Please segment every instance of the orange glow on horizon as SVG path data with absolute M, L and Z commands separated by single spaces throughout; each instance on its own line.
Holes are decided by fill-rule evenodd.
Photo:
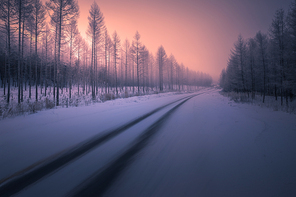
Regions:
M 217 70 L 215 74 L 208 65 L 211 64 L 216 64 L 208 51 L 208 46 L 209 39 L 215 42 L 219 41 L 222 38 L 215 38 L 215 35 L 212 35 L 210 24 L 192 15 L 194 14 L 194 10 L 189 10 L 186 17 L 183 9 L 187 9 L 187 7 L 180 9 L 174 9 L 175 6 L 182 8 L 182 4 L 176 1 L 174 5 L 167 6 L 163 5 L 157 6 L 157 2 L 133 1 L 110 1 L 106 1 L 102 0 L 97 2 L 105 18 L 105 23 L 107 27 L 109 34 L 111 34 L 116 30 L 122 41 L 123 41 L 127 38 L 131 42 L 136 31 L 139 31 L 142 43 L 154 54 L 156 53 L 157 49 L 160 45 L 163 45 L 166 51 L 167 55 L 173 54 L 178 62 L 193 70 L 205 72 L 211 74 L 215 79 L 219 75 L 221 70 Z M 82 35 L 86 37 L 85 33 L 87 29 L 88 23 L 87 18 L 89 14 L 88 12 L 93 1 L 79 1 L 80 11 L 80 17 L 78 21 L 78 25 Z M 210 36 L 214 36 L 214 38 L 209 38 Z
M 127 38 L 131 42 L 136 31 L 140 32 L 141 38 L 141 42 L 147 47 L 149 51 L 155 54 L 159 46 L 163 45 L 166 51 L 167 55 L 173 54 L 178 62 L 195 71 L 201 71 L 210 74 L 214 80 L 218 80 L 221 70 L 226 67 L 229 54 L 231 49 L 239 34 L 241 33 L 245 39 L 255 36 L 257 31 L 267 32 L 275 10 L 281 6 L 286 9 L 292 0 L 277 0 L 247 1 L 227 0 L 223 1 L 213 0 L 115 0 L 95 0 L 104 16 L 106 26 L 110 35 L 116 30 L 122 42 Z M 89 10 L 94 0 L 78 0 L 80 11 L 80 16 L 78 20 L 78 28 L 84 38 L 86 38 Z

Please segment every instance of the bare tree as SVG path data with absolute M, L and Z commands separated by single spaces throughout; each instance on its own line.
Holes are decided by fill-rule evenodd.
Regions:
M 127 91 L 127 82 L 128 76 L 127 78 L 128 74 L 128 59 L 130 48 L 130 44 L 127 38 L 124 42 L 124 46 L 125 58 L 125 81 L 124 83 L 125 87 L 125 91 Z
M 7 98 L 6 100 L 8 104 L 10 102 L 11 80 L 11 49 L 12 29 L 12 23 L 14 22 L 15 18 L 15 13 L 14 4 L 13 0 L 6 0 L 1 2 L 0 6 L 2 13 L 1 20 L 4 22 L 4 26 L 5 34 L 7 37 L 7 47 L 6 51 L 7 67 L 7 76 L 8 80 L 7 93 Z
M 35 42 L 35 82 L 36 90 L 35 97 L 37 102 L 38 98 L 38 66 L 37 68 L 38 62 L 38 45 L 37 47 L 38 42 L 38 38 L 44 27 L 45 23 L 44 23 L 46 18 L 45 17 L 46 12 L 44 7 L 42 4 L 41 0 L 34 0 L 33 2 L 33 6 L 32 15 L 34 24 Z
M 169 81 L 171 82 L 169 82 L 171 87 L 168 88 L 173 90 L 174 88 L 173 75 L 174 77 L 174 70 L 176 62 L 176 60 L 173 54 L 171 54 L 169 58 L 168 69 L 170 69 L 170 77 Z
M 48 79 L 48 56 L 50 40 L 50 37 L 51 33 L 48 25 L 47 23 L 45 29 L 44 33 L 44 37 L 43 39 L 45 43 L 44 42 L 45 46 L 45 75 L 44 80 L 45 84 L 44 82 L 45 90 L 45 96 L 47 95 Z M 51 76 L 50 74 L 49 76 Z
M 81 81 L 80 74 L 81 76 L 80 69 L 80 62 L 82 50 L 82 44 L 83 40 L 79 32 L 78 33 L 76 37 L 75 42 L 77 49 L 77 56 L 76 71 L 76 75 L 78 90 L 78 96 L 79 94 L 79 86 Z
M 134 95 L 135 89 L 134 84 L 135 86 L 134 82 L 135 78 L 134 80 L 135 75 L 134 70 L 134 65 L 135 59 L 133 47 L 131 47 L 130 50 L 130 54 L 132 54 L 131 57 L 132 60 L 131 65 L 131 72 L 132 78 L 131 76 L 132 80 L 133 92 Z
M 284 88 L 285 90 L 284 83 L 286 79 L 285 66 L 285 46 L 286 48 L 285 37 L 286 26 L 285 19 L 285 14 L 283 9 L 278 9 L 280 10 L 277 10 L 274 18 L 271 25 L 270 30 L 271 41 L 275 48 L 274 48 L 277 52 L 277 57 L 274 57 L 278 62 L 280 69 L 280 87 L 281 101 L 281 105 L 283 105 Z M 288 101 L 287 88 L 286 90 L 286 100 L 288 106 Z
M 267 60 L 267 55 L 268 39 L 266 34 L 262 34 L 260 31 L 256 34 L 256 38 L 255 39 L 258 45 L 259 53 L 258 53 L 262 64 L 263 72 L 263 104 L 265 101 L 266 92 L 266 88 L 267 70 L 267 65 L 266 58 Z
M 23 91 L 22 88 L 22 75 L 21 71 L 22 69 L 23 53 L 23 48 L 24 32 L 25 18 L 31 11 L 31 5 L 29 0 L 15 0 L 16 6 L 15 5 L 18 22 L 18 69 L 17 67 L 18 72 L 17 76 L 18 92 L 18 103 L 19 103 L 23 100 L 22 91 Z
M 145 87 L 147 83 L 148 75 L 148 70 L 149 56 L 149 52 L 145 45 L 144 44 L 141 48 L 140 53 L 140 69 L 141 67 L 140 72 L 141 72 L 140 74 L 142 78 L 143 94 L 145 91 Z
M 29 97 L 31 100 L 31 96 L 32 92 L 31 94 L 32 84 L 32 58 L 33 60 L 32 55 L 33 42 L 34 30 L 34 24 L 33 20 L 34 20 L 32 16 L 27 19 L 27 29 L 29 33 L 30 38 L 28 39 L 30 40 L 29 43 L 29 74 L 28 72 L 29 78 Z
M 73 60 L 74 46 L 73 47 L 76 38 L 78 34 L 77 23 L 77 22 L 74 18 L 67 27 L 66 30 L 66 36 L 68 40 L 69 48 L 69 67 L 68 71 L 70 79 L 69 80 L 69 97 L 71 100 L 72 86 L 73 79 L 72 64 Z
M 115 75 L 115 82 L 116 90 L 116 94 L 118 97 L 118 92 L 117 85 L 118 87 L 117 76 L 117 62 L 118 64 L 117 60 L 119 59 L 120 45 L 120 39 L 116 31 L 113 34 L 112 39 L 113 37 L 113 42 L 112 40 L 113 46 L 113 57 L 114 61 Z
M 163 70 L 167 56 L 165 51 L 162 45 L 158 48 L 157 55 L 157 59 L 159 70 L 159 87 L 160 91 L 163 91 Z
M 109 76 L 108 63 L 110 58 L 109 54 L 111 43 L 110 44 L 111 39 L 106 28 L 105 27 L 104 38 L 104 56 L 105 62 L 104 60 L 105 66 L 104 77 L 105 89 L 105 93 L 109 92 Z M 107 90 L 108 87 L 108 92 Z
M 288 33 L 290 42 L 286 43 L 289 44 L 289 56 L 290 62 L 289 69 L 287 73 L 289 82 L 290 95 L 291 101 L 292 101 L 295 96 L 296 92 L 296 77 L 295 79 L 296 73 L 296 55 L 295 57 L 296 51 L 296 1 L 294 0 L 291 4 L 288 14 L 288 18 L 287 23 Z
M 95 95 L 96 75 L 97 57 L 97 50 L 99 46 L 100 38 L 103 30 L 104 24 L 104 18 L 102 13 L 99 8 L 99 7 L 95 1 L 91 6 L 89 13 L 90 14 L 88 18 L 89 24 L 88 28 L 87 33 L 91 38 L 92 46 L 92 50 L 91 69 L 91 77 L 92 95 L 93 99 L 95 99 Z
M 247 45 L 248 58 L 248 62 L 250 70 L 251 80 L 251 89 L 252 99 L 256 98 L 255 97 L 255 66 L 255 55 L 257 47 L 256 42 L 253 38 L 252 38 L 248 40 Z
M 140 52 L 141 46 L 140 37 L 141 37 L 138 31 L 137 31 L 134 37 L 134 39 L 132 43 L 132 51 L 134 58 L 133 58 L 136 64 L 137 72 L 137 78 L 138 94 L 140 91 L 140 81 L 139 76 L 140 78 L 139 73 L 140 75 L 139 71 L 140 61 L 139 62 L 140 58 Z
M 246 92 L 245 74 L 246 66 L 245 68 L 246 62 L 246 44 L 244 40 L 241 35 L 239 35 L 237 40 L 234 45 L 234 47 L 231 51 L 231 54 L 228 63 L 228 68 L 227 72 L 229 75 L 229 84 L 231 87 L 231 89 L 233 89 L 238 92 L 241 91 Z
M 61 59 L 61 41 L 63 34 L 64 29 L 63 28 L 67 25 L 74 19 L 76 19 L 79 15 L 79 9 L 78 4 L 76 0 L 49 0 L 46 4 L 48 8 L 51 13 L 51 18 L 56 25 L 57 41 L 57 45 L 58 50 L 57 55 L 57 69 L 60 69 Z M 57 107 L 59 104 L 59 77 L 57 74 L 57 86 L 56 103 Z
M 184 77 L 185 67 L 183 63 L 181 63 L 180 68 L 181 83 L 182 90 L 184 90 L 184 80 L 185 78 Z
M 283 105 L 285 96 L 287 108 L 288 106 L 288 96 L 292 100 L 296 90 L 295 86 L 296 82 L 295 78 L 296 70 L 295 62 L 296 62 L 295 54 L 296 48 L 295 40 L 296 36 L 295 30 L 296 18 L 296 0 L 291 5 L 288 16 L 287 18 L 283 9 L 277 10 L 271 24 L 269 31 L 269 37 L 259 31 L 254 38 L 249 39 L 247 50 L 247 58 L 245 58 L 245 43 L 241 36 L 235 44 L 230 56 L 226 70 L 221 71 L 220 84 L 223 87 L 224 91 L 230 91 L 245 92 L 245 90 L 249 90 L 249 83 L 251 80 L 252 99 L 254 96 L 255 91 L 260 92 L 263 97 L 263 103 L 264 103 L 267 95 L 274 95 L 276 101 L 279 91 L 281 98 L 281 105 Z M 246 68 L 244 59 L 248 60 L 250 66 Z

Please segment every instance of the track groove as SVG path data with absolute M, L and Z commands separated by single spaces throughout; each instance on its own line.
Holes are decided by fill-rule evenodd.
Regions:
M 138 153 L 148 144 L 151 139 L 159 130 L 163 124 L 175 110 L 187 101 L 197 95 L 195 95 L 186 99 L 171 109 L 167 112 L 159 119 L 144 131 L 139 137 L 135 139 L 123 153 L 108 164 L 103 169 L 99 170 L 69 193 L 67 196 L 72 196 L 76 197 L 85 196 L 101 196 L 105 193 L 122 171 L 126 168 L 136 155 Z
M 168 106 L 185 99 L 186 101 L 194 96 L 200 95 L 201 93 L 191 96 L 187 96 L 160 107 L 148 113 L 117 128 L 110 131 L 106 131 L 94 136 L 89 139 L 82 142 L 76 145 L 66 149 L 43 160 L 39 161 L 28 167 L 4 179 L 0 180 L 0 196 L 10 196 L 17 193 L 23 189 L 43 178 L 58 170 L 70 162 L 82 156 L 96 147 L 109 140 L 131 127 L 152 115 Z M 175 106 L 173 109 L 177 107 Z M 176 105 L 179 106 L 180 104 Z

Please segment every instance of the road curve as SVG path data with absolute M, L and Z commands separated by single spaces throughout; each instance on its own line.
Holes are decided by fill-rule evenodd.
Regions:
M 115 137 L 128 129 L 167 107 L 168 107 L 179 102 L 182 102 L 192 97 L 191 95 L 167 104 L 152 111 L 142 116 L 119 127 L 110 131 L 103 132 L 99 134 L 72 147 L 66 149 L 32 165 L 4 179 L 0 180 L 0 196 L 10 196 L 19 192 L 25 188 L 42 179 L 45 177 L 50 175 L 56 171 L 87 153 L 101 144 Z M 199 95 L 198 93 L 193 96 Z

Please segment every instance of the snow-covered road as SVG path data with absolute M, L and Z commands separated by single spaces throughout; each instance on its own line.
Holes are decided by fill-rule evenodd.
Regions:
M 205 94 L 193 98 L 180 107 L 171 117 L 151 144 L 146 147 L 143 151 L 113 185 L 106 194 L 106 196 L 241 196 L 292 196 L 296 196 L 296 116 L 285 113 L 246 104 L 236 104 L 221 96 L 217 91 L 213 93 Z
M 207 93 L 199 95 L 187 101 L 171 114 L 158 131 L 127 167 L 123 169 L 104 195 L 109 196 L 295 196 L 296 192 L 296 126 L 296 116 L 289 114 L 246 104 L 237 104 L 220 95 L 217 90 L 212 90 Z M 0 142 L 0 180 L 40 160 L 90 137 L 97 133 L 120 125 L 167 103 L 188 96 L 170 93 L 166 95 L 124 99 L 99 105 L 77 108 L 61 109 L 45 111 L 25 117 L 18 117 L 1 121 Z M 76 187 L 80 187 L 81 183 L 111 160 L 119 155 L 116 147 L 125 147 L 129 144 L 155 121 L 171 108 L 166 108 L 130 129 L 127 135 L 118 136 L 116 140 L 101 146 L 87 155 L 61 169 L 56 173 L 17 194 L 17 196 L 63 196 Z
M 119 99 L 115 100 L 88 106 L 74 108 L 60 108 L 51 110 L 47 110 L 26 116 L 20 116 L 13 118 L 5 119 L 0 121 L 0 158 L 4 158 L 0 160 L 0 169 L 5 169 L 0 171 L 0 180 L 38 161 L 48 157 L 60 151 L 72 146 L 101 132 L 117 127 L 142 115 L 165 104 L 184 97 L 188 94 L 165 93 L 158 95 L 150 95 L 138 97 L 133 97 L 125 99 Z

